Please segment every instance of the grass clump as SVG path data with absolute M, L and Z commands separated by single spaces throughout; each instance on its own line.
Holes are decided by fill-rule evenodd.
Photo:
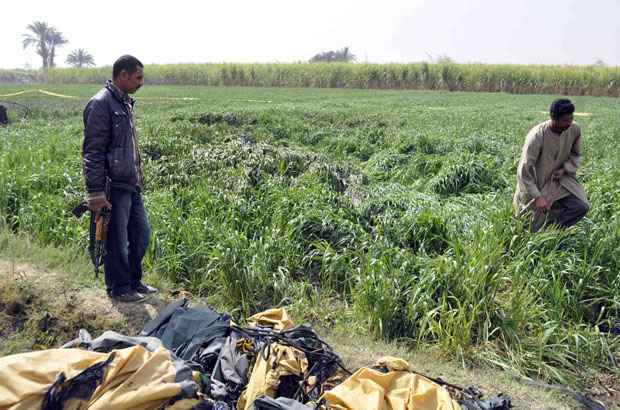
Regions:
M 314 306 L 337 306 L 356 328 L 370 328 L 379 338 L 408 340 L 413 345 L 433 345 L 446 355 L 469 363 L 492 365 L 552 381 L 580 384 L 587 380 L 578 373 L 618 372 L 619 342 L 604 330 L 614 328 L 620 315 L 619 202 L 617 158 L 620 153 L 610 136 L 617 134 L 611 100 L 592 98 L 575 99 L 578 109 L 594 113 L 580 119 L 584 132 L 582 180 L 591 199 L 591 212 L 579 225 L 566 231 L 547 230 L 534 235 L 512 214 L 511 201 L 516 164 L 525 132 L 546 116 L 537 107 L 549 105 L 545 97 L 488 94 L 289 89 L 151 88 L 142 89 L 137 110 L 146 181 L 144 197 L 154 235 L 144 265 L 149 272 L 246 316 L 268 307 L 286 305 L 317 316 Z M 80 101 L 55 102 L 34 100 L 36 109 L 28 120 L 0 129 L 0 187 L 0 223 L 6 232 L 29 235 L 42 245 L 51 244 L 72 250 L 85 248 L 86 223 L 77 223 L 67 211 L 84 196 L 80 155 L 81 133 Z M 51 88 L 87 98 L 96 87 Z M 145 99 L 159 94 L 199 98 L 191 102 Z M 447 71 L 439 81 L 468 81 Z M 64 113 L 51 122 L 50 113 L 60 110 Z

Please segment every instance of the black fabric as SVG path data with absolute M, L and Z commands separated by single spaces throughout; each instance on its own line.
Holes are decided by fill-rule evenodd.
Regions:
M 588 205 L 573 195 L 568 196 L 560 199 L 553 204 L 551 212 L 554 218 L 554 222 L 561 227 L 566 228 L 576 224 L 578 222 L 586 215 L 589 209 Z
M 308 360 L 308 370 L 303 379 L 295 376 L 286 376 L 281 379 L 276 395 L 304 402 L 318 399 L 322 393 L 323 384 L 336 370 L 341 365 L 339 357 L 332 352 L 331 348 L 318 337 L 314 330 L 306 326 L 300 326 L 287 331 L 279 332 L 264 327 L 252 328 L 244 328 L 233 325 L 233 331 L 222 347 L 207 390 L 214 399 L 225 401 L 234 405 L 248 382 L 251 370 L 250 364 L 255 361 L 258 354 L 267 357 L 271 354 L 269 347 L 274 343 L 293 347 L 303 352 Z M 312 376 L 316 377 L 316 387 L 309 392 L 305 392 L 306 380 Z
M 110 363 L 114 360 L 115 354 L 113 351 L 106 360 L 89 367 L 70 380 L 66 380 L 66 376 L 61 372 L 54 383 L 46 393 L 42 405 L 42 410 L 63 410 L 65 402 L 69 400 L 74 399 L 85 401 L 89 401 L 97 387 L 101 384 L 105 375 L 105 370 Z
M 317 381 L 315 388 L 306 394 L 300 387 L 293 396 L 288 396 L 305 402 L 317 400 L 323 392 L 321 387 L 327 379 L 333 375 L 339 368 L 350 374 L 346 368 L 344 368 L 338 355 L 334 353 L 330 346 L 321 339 L 311 327 L 302 325 L 281 333 L 287 339 L 287 343 L 304 352 L 308 361 L 308 373 L 305 378 L 304 383 L 311 376 L 315 376 Z
M 176 301 L 169 304 L 162 310 L 156 318 L 148 322 L 138 336 L 151 336 L 163 325 L 170 320 L 171 317 L 178 309 L 186 307 L 188 303 L 188 299 L 183 299 Z
M 500 395 L 486 400 L 472 399 L 464 399 L 457 401 L 463 410 L 507 410 L 512 408 L 511 399 L 504 396 Z
M 204 306 L 188 308 L 184 304 L 172 303 L 158 317 L 147 323 L 141 334 L 159 338 L 165 347 L 172 351 L 176 356 L 199 367 L 202 372 L 210 373 L 219 354 L 219 349 L 209 349 L 213 343 L 221 343 L 230 334 L 230 320 L 228 316 L 220 314 Z
M 609 323 L 603 323 L 598 326 L 598 327 L 601 332 L 608 333 L 615 336 L 620 336 L 620 323 L 610 325 Z
M 112 182 L 112 186 L 134 190 L 139 180 L 137 158 L 135 157 L 132 124 L 132 115 L 128 110 L 123 98 L 113 86 L 109 83 L 87 103 L 83 113 L 84 131 L 84 138 L 82 150 L 85 181 L 88 192 L 97 192 L 104 191 L 106 175 Z
M 230 407 L 227 403 L 219 401 L 215 401 L 209 398 L 205 398 L 198 403 L 193 406 L 191 410 L 234 410 L 234 407 Z M 169 403 L 172 404 L 174 403 Z
M 213 370 L 210 383 L 207 390 L 212 397 L 218 400 L 222 400 L 234 405 L 248 382 L 251 358 L 249 354 L 237 348 L 237 342 L 241 339 L 241 335 L 237 332 L 233 331 L 220 348 L 218 357 Z

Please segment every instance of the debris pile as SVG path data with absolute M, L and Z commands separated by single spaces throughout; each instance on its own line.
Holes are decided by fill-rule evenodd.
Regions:
M 466 389 L 410 371 L 408 363 L 401 359 L 384 356 L 373 367 L 361 368 L 352 373 L 346 368 L 337 354 L 308 326 L 295 326 L 284 309 L 271 309 L 248 318 L 246 327 L 237 325 L 227 315 L 218 313 L 205 306 L 190 306 L 186 299 L 170 304 L 136 336 L 127 336 L 108 330 L 94 340 L 86 330 L 80 330 L 76 339 L 59 348 L 9 356 L 0 359 L 0 409 L 175 409 L 259 410 L 276 409 L 308 410 L 317 409 L 509 409 L 510 400 L 501 396 L 482 402 L 480 392 L 472 388 Z

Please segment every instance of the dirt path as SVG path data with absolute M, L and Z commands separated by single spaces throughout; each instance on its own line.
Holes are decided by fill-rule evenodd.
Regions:
M 28 263 L 0 260 L 0 280 L 2 284 L 0 307 L 4 306 L 5 315 L 13 316 L 9 327 L 0 325 L 0 342 L 5 341 L 1 345 L 0 353 L 7 350 L 7 342 L 13 338 L 21 339 L 25 338 L 39 339 L 37 332 L 46 333 L 49 341 L 62 342 L 61 337 L 70 337 L 66 341 L 71 339 L 70 334 L 77 335 L 78 328 L 85 328 L 95 335 L 105 330 L 112 329 L 128 334 L 137 334 L 147 321 L 154 317 L 168 302 L 160 295 L 150 297 L 144 303 L 135 304 L 117 303 L 108 298 L 102 284 L 95 281 L 94 276 L 91 283 L 80 283 L 70 274 L 34 266 Z M 9 347 L 9 351 L 17 350 Z M 37 345 L 48 343 L 33 343 Z

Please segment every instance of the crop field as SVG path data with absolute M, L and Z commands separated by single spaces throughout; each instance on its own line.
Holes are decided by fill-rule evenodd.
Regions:
M 145 270 L 207 299 L 214 305 L 242 316 L 274 305 L 287 306 L 299 317 L 326 325 L 336 322 L 354 329 L 368 329 L 378 338 L 405 340 L 413 346 L 432 345 L 459 361 L 499 367 L 544 380 L 580 385 L 606 373 L 619 378 L 620 340 L 606 332 L 620 318 L 620 121 L 620 101 L 608 97 L 573 97 L 582 131 L 583 165 L 579 173 L 592 205 L 589 215 L 575 227 L 565 231 L 550 229 L 533 235 L 512 213 L 511 203 L 519 154 L 528 129 L 546 119 L 552 96 L 428 91 L 384 91 L 329 89 L 147 86 L 137 94 L 136 114 L 146 178 L 145 200 L 153 232 Z M 23 107 L 9 104 L 12 124 L 0 129 L 0 229 L 31 236 L 38 242 L 72 250 L 78 258 L 85 258 L 87 221 L 76 222 L 69 210 L 85 196 L 81 171 L 82 107 L 99 85 L 48 85 L 34 87 L 77 98 L 62 98 L 32 93 L 0 99 L 26 105 L 30 111 L 23 121 Z M 0 95 L 23 90 L 25 86 L 0 84 Z
M 171 64 L 149 65 L 148 76 L 150 84 L 173 85 L 286 87 L 348 88 L 367 89 L 398 89 L 501 92 L 521 94 L 556 94 L 610 96 L 620 96 L 620 68 L 603 66 L 518 65 L 498 64 L 459 64 L 448 60 L 434 63 L 382 64 L 352 63 L 296 63 L 248 64 L 226 63 L 194 64 Z M 100 84 L 107 80 L 112 67 L 56 68 L 49 70 L 0 70 L 0 82 L 23 83 L 42 82 L 60 84 Z

